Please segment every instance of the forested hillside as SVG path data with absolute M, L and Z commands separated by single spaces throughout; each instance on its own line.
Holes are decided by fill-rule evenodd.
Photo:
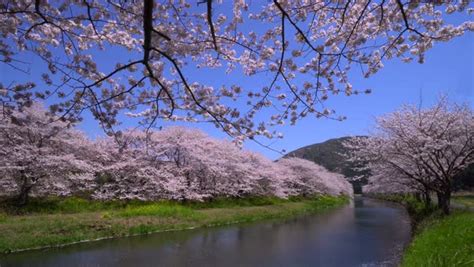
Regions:
M 361 186 L 365 184 L 367 180 L 363 179 L 352 181 L 356 178 L 367 173 L 358 171 L 354 163 L 349 162 L 343 155 L 349 151 L 343 146 L 343 142 L 351 138 L 352 137 L 342 137 L 340 138 L 330 139 L 324 142 L 303 147 L 288 153 L 288 154 L 283 157 L 296 157 L 309 160 L 323 166 L 330 171 L 342 174 L 348 178 L 353 185 L 355 193 L 361 193 Z

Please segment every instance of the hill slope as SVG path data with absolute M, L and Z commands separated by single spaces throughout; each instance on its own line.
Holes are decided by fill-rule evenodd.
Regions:
M 296 157 L 306 159 L 315 162 L 315 163 L 323 166 L 330 171 L 340 173 L 350 179 L 363 173 L 354 170 L 354 164 L 346 160 L 342 155 L 349 151 L 341 144 L 352 137 L 342 137 L 340 138 L 330 139 L 324 142 L 303 147 L 288 153 L 283 157 Z M 359 182 L 351 182 L 353 185 L 355 193 L 361 193 L 361 186 L 367 182 L 363 180 Z

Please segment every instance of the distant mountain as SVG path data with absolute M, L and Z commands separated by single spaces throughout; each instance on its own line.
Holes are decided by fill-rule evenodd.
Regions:
M 355 164 L 347 161 L 343 155 L 350 151 L 341 144 L 345 141 L 350 139 L 352 137 L 342 137 L 340 138 L 330 139 L 324 142 L 303 147 L 288 153 L 283 157 L 296 157 L 306 159 L 314 162 L 324 167 L 330 171 L 342 174 L 348 178 L 352 178 L 366 173 L 354 170 Z M 455 178 L 454 187 L 455 190 L 474 190 L 474 164 L 471 164 L 467 169 Z M 366 179 L 356 182 L 351 182 L 353 185 L 355 193 L 361 193 L 361 187 L 367 183 Z
M 350 139 L 352 137 L 340 137 L 342 138 L 331 139 L 324 142 L 303 147 L 288 153 L 283 157 L 296 157 L 306 159 L 314 162 L 324 167 L 330 171 L 340 173 L 349 178 L 352 178 L 364 173 L 354 170 L 355 166 L 353 163 L 347 161 L 343 155 L 349 151 L 343 146 L 343 142 Z M 365 184 L 365 180 L 358 182 L 352 182 L 355 193 L 361 193 L 361 186 Z

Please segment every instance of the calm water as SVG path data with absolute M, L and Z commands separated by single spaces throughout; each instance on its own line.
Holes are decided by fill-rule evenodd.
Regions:
M 284 221 L 270 221 L 250 224 L 176 232 L 161 233 L 152 235 L 101 241 L 76 245 L 63 248 L 21 253 L 0 257 L 0 266 L 173 266 L 323 266 L 397 266 L 401 252 L 410 239 L 410 225 L 408 216 L 401 207 L 388 203 L 362 198 L 356 198 L 353 204 L 322 215 L 311 216 Z

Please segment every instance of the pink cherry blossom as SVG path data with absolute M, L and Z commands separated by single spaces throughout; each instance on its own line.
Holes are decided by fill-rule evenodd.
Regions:
M 450 104 L 444 96 L 433 107 L 425 109 L 407 105 L 394 112 L 378 118 L 376 130 L 368 137 L 353 138 L 345 146 L 356 150 L 351 156 L 351 160 L 368 163 L 368 167 L 372 173 L 366 191 L 374 193 L 401 192 L 409 192 L 418 191 L 425 195 L 425 199 L 429 201 L 429 192 L 435 192 L 438 196 L 438 205 L 448 214 L 452 187 L 455 177 L 474 161 L 474 112 L 469 106 L 463 105 Z
M 473 29 L 473 22 L 468 19 L 472 12 L 468 1 L 369 1 L 274 0 L 266 3 L 239 1 L 176 1 L 50 1 L 8 0 L 0 3 L 0 62 L 20 71 L 25 71 L 24 58 L 36 57 L 44 63 L 44 69 L 32 71 L 33 81 L 41 77 L 49 87 L 36 88 L 30 83 L 1 86 L 1 90 L 11 92 L 12 98 L 2 96 L 1 101 L 4 105 L 22 105 L 31 101 L 35 91 L 40 98 L 49 98 L 52 111 L 71 121 L 81 119 L 84 110 L 89 110 L 108 134 L 115 134 L 114 126 L 119 123 L 118 115 L 125 113 L 140 119 L 142 124 L 153 127 L 165 120 L 195 122 L 211 122 L 237 140 L 264 136 L 270 138 L 277 136 L 270 127 L 286 123 L 295 124 L 300 118 L 310 115 L 344 120 L 344 116 L 336 117 L 331 108 L 325 109 L 325 101 L 331 96 L 341 93 L 348 95 L 371 91 L 353 88 L 348 75 L 354 65 L 366 78 L 379 71 L 387 60 L 399 58 L 408 63 L 414 59 L 422 64 L 426 52 L 438 42 L 448 41 Z M 189 67 L 204 75 L 244 75 L 268 81 L 264 86 L 244 86 L 236 82 L 232 84 L 208 84 L 189 75 Z M 220 90 L 221 86 L 239 90 Z

